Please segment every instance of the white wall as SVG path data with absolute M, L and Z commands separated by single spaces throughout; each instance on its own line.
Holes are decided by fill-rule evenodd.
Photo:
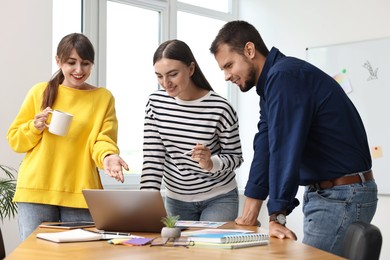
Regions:
M 268 48 L 274 46 L 280 49 L 286 55 L 305 59 L 305 52 L 307 47 L 311 47 L 342 43 L 386 37 L 390 37 L 390 17 L 387 12 L 390 8 L 390 2 L 386 0 L 346 0 L 342 1 L 336 0 L 317 1 L 309 0 L 296 0 L 292 1 L 278 0 L 240 0 L 239 11 L 240 19 L 246 20 L 256 26 L 263 38 Z M 240 120 L 242 143 L 244 150 L 244 156 L 246 160 L 240 170 L 240 174 L 247 174 L 250 166 L 250 160 L 253 155 L 251 149 L 253 136 L 255 135 L 259 108 L 258 104 L 259 100 L 254 89 L 247 93 L 238 95 L 238 112 Z M 389 206 L 390 196 L 379 196 L 379 202 L 376 214 L 372 222 L 381 229 L 384 241 L 382 246 L 381 259 L 390 259 L 390 227 L 386 218 L 390 212 Z M 300 241 L 303 237 L 302 226 L 303 215 L 299 206 L 288 218 L 288 226 L 296 232 Z M 263 225 L 267 227 L 266 207 L 263 207 L 260 218 Z M 296 197 L 302 202 L 303 188 Z
M 49 79 L 51 75 L 51 64 L 53 57 L 51 57 L 51 4 L 52 0 L 20 0 L 16 1 L 6 0 L 0 0 L 0 55 L 1 59 L 0 66 L 0 76 L 1 80 L 0 89 L 1 93 L 0 112 L 0 164 L 4 164 L 18 169 L 23 156 L 15 153 L 10 149 L 6 139 L 6 134 L 9 126 L 15 117 L 24 98 L 27 92 L 35 83 Z M 11 252 L 19 243 L 19 239 L 18 228 L 16 219 L 11 220 L 5 220 L 4 223 L 0 223 L 7 253 Z
M 306 47 L 317 46 L 390 36 L 390 18 L 388 14 L 390 3 L 385 0 L 363 0 L 359 1 L 349 0 L 340 1 L 336 0 L 317 1 L 309 0 L 240 0 L 239 13 L 240 17 L 254 24 L 260 31 L 268 47 L 275 46 L 288 55 L 304 59 Z M 52 56 L 51 41 L 51 0 L 0 0 L 0 33 L 1 37 L 0 46 L 0 76 L 2 80 L 0 87 L 2 102 L 0 102 L 0 164 L 5 164 L 17 168 L 21 161 L 22 156 L 11 151 L 5 138 L 8 127 L 16 115 L 26 93 L 37 82 L 50 79 L 51 73 Z M 240 93 L 238 101 L 239 105 L 238 111 L 240 120 L 242 143 L 244 150 L 245 162 L 238 174 L 247 175 L 252 155 L 252 141 L 256 128 L 258 116 L 258 98 L 255 91 L 244 94 Z M 382 231 L 384 238 L 382 249 L 381 259 L 390 259 L 390 250 L 389 246 L 390 228 L 385 218 L 390 212 L 385 206 L 390 202 L 390 197 L 380 196 L 377 213 L 373 221 Z M 11 252 L 19 243 L 16 219 L 1 223 L 7 253 Z M 302 239 L 302 216 L 301 209 L 297 208 L 288 218 L 288 224 Z M 264 227 L 268 228 L 268 220 L 267 213 L 264 207 L 261 213 L 260 219 Z M 297 197 L 301 199 L 301 190 Z

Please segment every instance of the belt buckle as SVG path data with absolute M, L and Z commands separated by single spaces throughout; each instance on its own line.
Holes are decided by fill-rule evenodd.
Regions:
M 310 184 L 309 187 L 311 190 L 315 191 L 321 189 L 319 186 L 319 183 L 312 183 L 314 184 Z

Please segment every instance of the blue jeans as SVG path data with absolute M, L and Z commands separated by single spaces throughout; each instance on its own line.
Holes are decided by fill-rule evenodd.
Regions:
M 185 202 L 166 197 L 165 202 L 165 206 L 167 211 L 169 215 L 179 215 L 181 220 L 204 221 L 211 221 L 222 222 L 233 221 L 237 218 L 238 214 L 238 191 L 239 190 L 235 189 L 229 192 L 204 201 L 194 202 Z
M 370 223 L 375 213 L 377 205 L 377 186 L 374 180 L 368 182 L 337 186 L 327 189 L 316 190 L 314 187 L 307 186 L 304 195 L 303 211 L 304 215 L 304 234 L 303 243 L 307 244 L 312 246 L 337 255 L 341 254 L 343 240 L 346 230 L 352 222 L 359 221 Z
M 26 239 L 42 222 L 59 222 L 88 221 L 92 221 L 92 219 L 88 209 L 80 208 L 75 208 L 56 206 L 52 205 L 29 203 L 18 203 L 18 214 L 19 230 L 20 236 L 22 240 Z

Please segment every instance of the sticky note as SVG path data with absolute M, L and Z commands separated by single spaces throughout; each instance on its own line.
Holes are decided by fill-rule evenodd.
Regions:
M 333 77 L 340 85 L 347 94 L 351 93 L 352 91 L 352 87 L 349 78 L 347 74 L 347 70 L 345 69 L 343 69 L 341 73 L 338 74 L 333 76 Z
M 382 147 L 380 146 L 375 146 L 371 148 L 371 155 L 373 159 L 375 159 L 383 157 Z
M 153 240 L 150 238 L 135 238 L 125 241 L 123 241 L 122 244 L 129 245 L 140 246 L 145 245 L 151 242 Z

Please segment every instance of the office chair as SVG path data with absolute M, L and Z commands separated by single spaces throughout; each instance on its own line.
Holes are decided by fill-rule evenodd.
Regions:
M 351 260 L 377 260 L 379 259 L 382 243 L 382 236 L 380 230 L 375 226 L 371 224 L 359 221 L 351 224 L 348 228 L 345 235 L 343 242 L 343 247 L 341 256 Z
M 6 256 L 4 243 L 1 231 L 1 227 L 0 229 L 0 259 L 4 259 L 5 257 Z

